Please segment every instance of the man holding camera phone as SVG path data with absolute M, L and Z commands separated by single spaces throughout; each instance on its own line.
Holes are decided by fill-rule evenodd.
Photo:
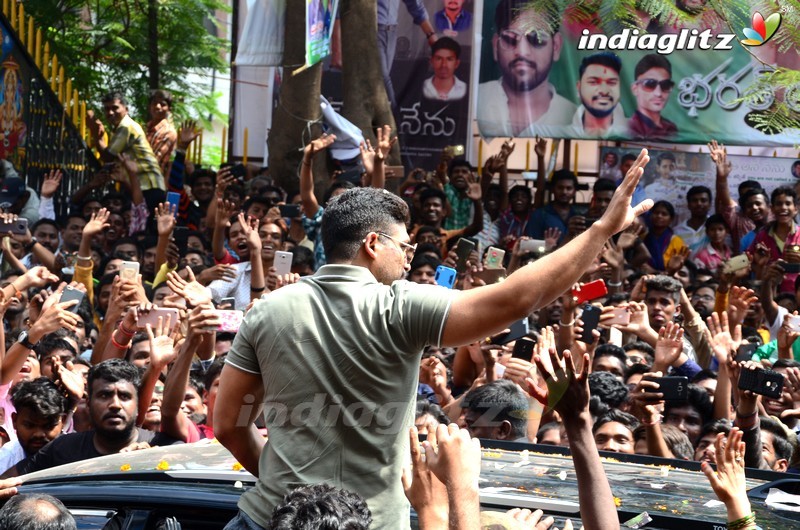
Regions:
M 466 291 L 452 291 L 400 281 L 408 269 L 408 207 L 400 198 L 383 190 L 359 188 L 346 191 L 328 204 L 321 227 L 328 263 L 313 276 L 283 288 L 256 304 L 244 319 L 223 368 L 215 413 L 215 434 L 245 468 L 260 478 L 255 487 L 240 498 L 240 514 L 227 528 L 246 528 L 248 519 L 266 528 L 272 510 L 294 483 L 326 481 L 364 495 L 371 507 L 376 528 L 404 528 L 408 526 L 407 507 L 400 480 L 407 440 L 405 428 L 413 413 L 421 350 L 426 344 L 463 345 L 492 335 L 555 299 L 579 279 L 610 237 L 626 227 L 653 205 L 650 199 L 633 207 L 630 199 L 649 159 L 644 148 L 601 219 L 560 249 L 518 270 L 501 283 Z M 277 413 L 276 404 L 287 410 L 283 421 L 271 421 L 269 444 L 264 441 L 254 424 L 262 402 Z M 611 501 L 606 481 L 596 479 L 580 486 L 588 495 Z M 600 464 L 592 442 L 575 447 L 576 461 Z M 309 407 L 322 414 L 310 421 L 293 421 L 291 411 L 303 411 Z M 591 441 L 590 425 L 583 416 L 570 422 Z M 599 517 L 594 506 L 586 505 L 585 520 Z M 356 408 L 367 423 L 353 421 Z M 298 343 L 303 345 L 302 355 L 296 355 Z

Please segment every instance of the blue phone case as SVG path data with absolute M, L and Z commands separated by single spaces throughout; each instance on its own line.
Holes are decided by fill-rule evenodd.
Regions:
M 449 289 L 453 288 L 456 281 L 457 273 L 455 269 L 441 265 L 437 267 L 435 274 L 435 281 L 438 285 L 443 286 Z
M 167 192 L 167 201 L 171 206 L 171 207 L 175 209 L 175 214 L 176 216 L 179 208 L 180 194 L 176 192 Z

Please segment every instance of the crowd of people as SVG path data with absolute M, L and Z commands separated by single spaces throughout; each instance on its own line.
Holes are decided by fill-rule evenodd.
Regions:
M 13 495 L 20 475 L 66 463 L 127 450 L 217 437 L 259 482 L 240 499 L 241 513 L 227 528 L 289 528 L 306 502 L 330 502 L 358 528 L 406 527 L 410 499 L 424 528 L 480 526 L 477 483 L 480 464 L 479 438 L 570 446 L 576 469 L 584 528 L 616 528 L 616 508 L 596 450 L 700 461 L 728 511 L 732 529 L 754 526 L 743 489 L 743 466 L 791 473 L 798 468 L 797 433 L 800 414 L 800 327 L 797 316 L 800 254 L 796 189 L 782 186 L 769 194 L 756 182 L 741 183 L 737 202 L 727 190 L 731 167 L 723 146 L 708 144 L 717 171 L 715 191 L 701 185 L 686 194 L 690 219 L 675 227 L 675 205 L 655 195 L 635 204 L 648 154 L 621 161 L 617 178 L 598 178 L 587 209 L 575 203 L 579 179 L 565 168 L 532 187 L 509 184 L 510 141 L 486 161 L 480 178 L 468 162 L 445 151 L 436 171 L 412 170 L 393 194 L 385 190 L 385 161 L 395 141 L 388 126 L 378 130 L 376 145 L 361 145 L 364 174 L 354 180 L 334 177 L 326 190 L 315 189 L 314 162 L 336 138 L 325 134 L 305 146 L 296 193 L 288 193 L 269 178 L 225 167 L 216 172 L 191 166 L 185 152 L 199 132 L 194 122 L 172 126 L 169 94 L 157 90 L 151 101 L 152 121 L 142 128 L 129 117 L 123 96 L 111 93 L 104 101 L 107 124 L 91 121 L 100 149 L 108 164 L 70 197 L 66 216 L 54 215 L 62 175 L 56 170 L 34 191 L 5 161 L 0 199 L 3 242 L 0 307 L 3 317 L 0 376 L 2 494 Z M 740 380 L 767 366 L 782 376 L 782 391 L 769 397 L 742 387 Z M 506 516 L 532 529 L 552 526 L 541 513 L 517 510 Z M 665 399 L 664 376 L 684 377 L 680 399 Z M 576 303 L 585 285 L 599 281 L 606 288 L 586 305 Z M 503 340 L 512 322 L 528 324 L 516 342 Z M 433 285 L 447 269 L 455 272 L 453 289 Z M 584 325 L 585 311 L 600 312 L 597 330 Z M 292 253 L 290 270 L 280 269 L 279 253 Z M 545 141 L 537 141 L 536 152 L 544 168 Z

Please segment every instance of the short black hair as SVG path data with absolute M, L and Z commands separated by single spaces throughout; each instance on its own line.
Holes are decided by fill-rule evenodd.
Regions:
M 654 203 L 651 212 L 658 207 L 662 207 L 662 208 L 666 209 L 671 218 L 674 219 L 676 215 L 676 211 L 673 204 L 666 200 L 659 200 Z
M 422 207 L 429 199 L 433 198 L 437 198 L 441 200 L 443 206 L 447 205 L 447 199 L 446 195 L 442 190 L 435 188 L 428 188 L 422 192 L 419 198 L 419 202 Z
M 740 197 L 749 189 L 763 189 L 762 185 L 758 181 L 749 179 L 743 181 L 738 184 L 737 190 Z
M 421 254 L 417 253 L 411 261 L 410 266 L 409 274 L 414 271 L 426 265 L 431 267 L 435 271 L 441 264 L 442 261 L 427 254 Z
M 705 390 L 697 385 L 693 384 L 688 384 L 688 397 L 686 401 L 665 401 L 665 416 L 668 411 L 673 408 L 679 408 L 689 406 L 695 409 L 701 415 L 701 423 L 705 424 L 713 418 L 713 405 L 710 398 Z
M 448 175 L 451 176 L 455 168 L 460 167 L 465 167 L 470 173 L 473 169 L 469 161 L 465 159 L 461 158 L 458 158 L 451 160 L 448 169 Z
M 791 462 L 793 453 L 793 447 L 789 440 L 788 435 L 779 421 L 768 416 L 763 416 L 759 418 L 761 430 L 773 434 L 773 447 L 775 455 L 777 459 L 785 459 Z
M 591 395 L 599 397 L 604 403 L 613 408 L 617 408 L 624 403 L 628 396 L 629 391 L 626 385 L 609 372 L 600 371 L 589 374 L 588 382 Z
M 372 188 L 353 188 L 333 198 L 326 207 L 322 219 L 321 231 L 324 248 L 328 263 L 339 263 L 351 261 L 357 254 L 364 238 L 371 231 L 387 232 L 398 225 L 407 225 L 409 221 L 409 212 L 407 204 L 399 197 L 385 190 Z
M 672 72 L 671 63 L 664 56 L 657 54 L 648 54 L 639 61 L 635 67 L 634 74 L 634 79 L 638 79 L 642 75 L 653 68 L 661 68 L 667 71 L 671 78 Z M 660 157 L 659 162 L 660 164 Z
M 593 358 L 597 359 L 604 356 L 616 357 L 625 367 L 627 364 L 627 356 L 622 348 L 613 344 L 608 343 L 606 344 L 602 344 L 597 347 Z
M 592 428 L 592 432 L 595 433 L 603 424 L 614 422 L 622 424 L 633 433 L 640 424 L 639 420 L 634 416 L 625 412 L 612 408 L 597 418 Z
M 511 439 L 516 439 L 526 435 L 527 423 L 528 400 L 516 384 L 506 379 L 500 379 L 474 389 L 470 391 L 465 395 L 462 406 L 465 409 L 482 414 L 489 412 L 493 412 L 492 422 L 500 423 L 505 421 L 509 422 L 512 428 Z
M 762 188 L 748 188 L 744 193 L 740 195 L 740 205 L 742 208 L 746 208 L 750 200 L 754 197 L 759 195 L 763 196 L 765 203 L 768 199 L 767 192 Z
M 615 192 L 618 186 L 611 180 L 603 178 L 604 179 L 597 179 L 593 186 L 593 192 L 594 194 L 607 191 Z
M 620 73 L 622 67 L 622 63 L 619 57 L 614 52 L 603 51 L 583 58 L 579 67 L 579 80 L 583 75 L 589 65 L 598 65 L 605 66 L 612 69 L 618 74 Z M 612 153 L 616 158 L 616 154 L 612 152 Z
M 721 225 L 725 228 L 726 232 L 730 232 L 729 226 L 723 215 L 716 213 L 707 218 L 705 225 L 705 229 L 708 230 L 711 226 L 716 225 Z
M 712 191 L 706 186 L 701 185 L 697 185 L 691 187 L 686 194 L 687 202 L 693 195 L 706 194 L 709 196 L 709 200 L 712 196 Z
M 431 47 L 431 55 L 434 55 L 437 51 L 442 49 L 452 51 L 455 55 L 457 59 L 460 59 L 461 47 L 459 43 L 454 39 L 450 37 L 444 36 L 438 38 L 435 43 Z
M 109 103 L 115 101 L 119 101 L 123 106 L 128 107 L 128 102 L 122 92 L 118 91 L 110 91 L 103 96 L 101 100 L 102 104 Z
M 163 89 L 154 89 L 150 91 L 148 103 L 151 103 L 157 99 L 163 100 L 171 110 L 173 102 L 173 97 L 170 91 Z
M 21 382 L 14 387 L 11 396 L 11 402 L 18 412 L 23 409 L 29 409 L 37 415 L 46 420 L 55 420 L 59 416 L 65 413 L 66 407 L 66 401 L 56 385 L 51 380 L 46 377 L 40 377 L 34 380 Z
M 526 194 L 529 200 L 532 200 L 532 193 L 531 189 L 527 186 L 523 185 L 514 185 L 509 189 L 508 193 L 508 197 L 511 198 L 514 194 L 519 192 Z
M 21 493 L 10 498 L 0 510 L 0 528 L 7 530 L 77 530 L 77 525 L 71 513 L 60 500 L 47 494 L 39 493 Z
M 206 371 L 203 380 L 203 384 L 207 392 L 212 387 L 215 379 L 219 377 L 221 373 L 224 366 L 224 359 L 215 359 Z
M 121 381 L 130 382 L 137 390 L 138 397 L 138 390 L 141 384 L 141 373 L 134 365 L 127 361 L 120 359 L 109 359 L 91 367 L 88 373 L 88 390 L 89 398 L 92 398 L 93 388 L 93 384 L 95 380 L 101 380 L 112 383 Z
M 674 300 L 677 304 L 680 298 L 680 292 L 682 288 L 682 284 L 675 278 L 662 274 L 653 276 L 645 282 L 645 286 L 648 292 L 653 291 L 658 291 L 671 293 Z
M 556 182 L 564 180 L 568 180 L 572 181 L 577 191 L 579 183 L 577 176 L 571 171 L 567 169 L 562 168 L 554 172 L 551 178 L 551 185 L 555 185 Z
M 773 190 L 770 197 L 770 202 L 773 206 L 779 196 L 787 196 L 792 198 L 794 204 L 797 205 L 797 192 L 793 186 L 781 186 Z
M 657 156 L 657 165 L 660 165 L 662 161 L 668 160 L 674 162 L 676 162 L 676 158 L 674 154 L 670 152 L 663 152 Z
M 637 160 L 637 156 L 633 154 L 628 153 L 628 154 L 623 155 L 620 161 L 620 164 L 627 161 L 635 162 Z
M 717 434 L 722 433 L 726 435 L 728 434 L 731 428 L 731 424 L 730 420 L 724 419 L 718 419 L 705 423 L 702 427 L 698 438 L 694 442 L 695 447 L 703 437 L 709 434 Z
M 336 530 L 340 529 L 357 530 L 367 530 L 372 522 L 371 512 L 365 500 L 357 494 L 343 489 L 338 489 L 326 484 L 317 484 L 298 487 L 285 495 L 279 505 L 275 507 L 267 527 L 273 530 L 293 530 L 299 528 L 315 528 L 325 530 Z
M 292 262 L 292 268 L 308 267 L 312 270 L 316 270 L 316 261 L 314 253 L 311 249 L 301 245 L 297 245 L 290 251 L 293 255 Z
M 637 350 L 645 353 L 650 356 L 651 359 L 654 358 L 655 352 L 654 348 L 649 344 L 643 341 L 635 341 L 627 343 L 623 347 L 623 351 L 627 353 L 632 350 Z
M 416 403 L 415 419 L 425 415 L 430 415 L 436 419 L 440 424 L 448 425 L 452 422 L 440 406 L 425 399 L 418 399 Z
M 31 226 L 30 230 L 33 234 L 41 225 L 49 225 L 53 227 L 58 231 L 60 231 L 59 225 L 54 220 L 47 218 L 41 218 Z
M 72 343 L 54 334 L 48 334 L 37 344 L 34 351 L 37 353 L 37 356 L 41 362 L 55 351 L 60 350 L 65 350 L 70 352 L 73 356 L 73 357 L 79 355 Z

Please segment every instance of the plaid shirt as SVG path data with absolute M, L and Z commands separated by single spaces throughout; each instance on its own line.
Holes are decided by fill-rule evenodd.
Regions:
M 465 228 L 471 224 L 472 218 L 472 200 L 467 196 L 462 197 L 456 189 L 449 183 L 444 186 L 444 190 L 451 209 L 450 215 L 445 218 L 442 226 L 447 230 L 456 230 Z
M 157 123 L 149 122 L 147 126 L 147 139 L 155 156 L 157 159 L 161 169 L 162 175 L 169 175 L 170 161 L 177 144 L 177 132 L 174 126 L 171 115 Z
M 157 160 L 140 125 L 133 120 L 130 116 L 126 115 L 114 131 L 109 142 L 108 152 L 114 155 L 124 153 L 137 162 L 138 173 L 141 189 L 145 191 L 153 189 L 165 190 L 165 182 Z

